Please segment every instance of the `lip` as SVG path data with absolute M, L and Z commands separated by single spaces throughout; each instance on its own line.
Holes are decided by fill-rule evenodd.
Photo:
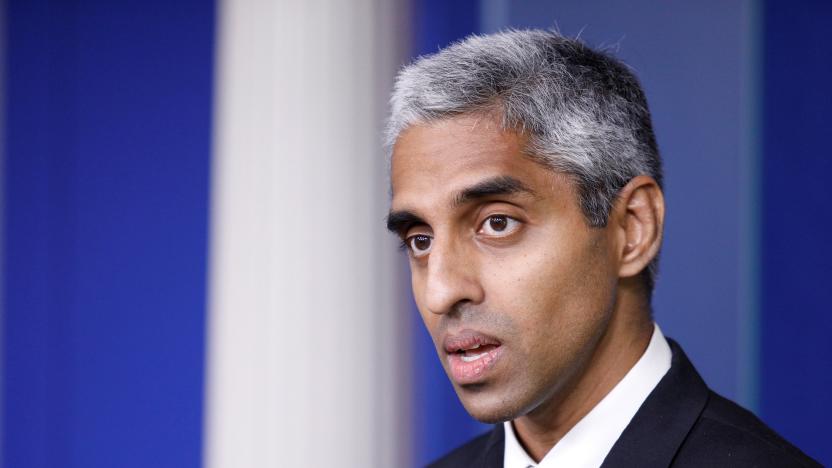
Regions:
M 461 349 L 470 349 L 477 345 L 493 345 L 498 346 L 502 343 L 496 338 L 474 330 L 466 329 L 454 334 L 447 334 L 443 341 L 443 346 L 446 352 L 450 354 L 456 352 Z
M 465 385 L 479 383 L 486 379 L 500 357 L 503 353 L 502 343 L 496 338 L 474 330 L 463 330 L 455 334 L 448 334 L 442 342 L 447 355 L 448 365 L 452 380 L 459 385 Z M 480 354 L 478 358 L 469 362 L 464 361 L 462 354 L 457 353 L 458 350 L 470 350 L 483 346 L 490 346 Z

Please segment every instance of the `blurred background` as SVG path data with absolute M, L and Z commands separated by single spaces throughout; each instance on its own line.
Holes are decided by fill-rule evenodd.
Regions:
M 380 142 L 388 94 L 398 67 L 467 35 L 509 28 L 552 28 L 613 51 L 636 70 L 646 90 L 665 167 L 668 216 L 654 310 L 663 332 L 679 341 L 712 388 L 744 405 L 822 464 L 832 464 L 829 424 L 832 414 L 832 285 L 830 111 L 832 107 L 832 3 L 773 0 L 698 1 L 474 0 L 196 0 L 125 2 L 94 0 L 0 0 L 0 183 L 2 282 L 0 286 L 0 458 L 3 467 L 122 467 L 421 466 L 488 427 L 469 419 L 455 397 L 410 298 L 407 263 L 382 225 L 389 204 L 385 154 Z

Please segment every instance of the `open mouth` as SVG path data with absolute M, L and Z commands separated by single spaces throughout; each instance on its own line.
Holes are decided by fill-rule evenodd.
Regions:
M 457 383 L 461 385 L 476 383 L 481 383 L 487 378 L 487 374 L 492 370 L 498 358 L 503 354 L 502 343 L 496 338 L 472 330 L 464 330 L 456 334 L 446 336 L 444 343 L 444 348 L 447 354 L 450 376 Z

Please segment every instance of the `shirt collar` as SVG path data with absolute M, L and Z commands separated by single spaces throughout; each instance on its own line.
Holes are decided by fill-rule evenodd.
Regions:
M 557 466 L 582 467 L 599 467 L 604 459 L 642 404 L 670 368 L 672 353 L 658 325 L 654 323 L 654 329 L 649 345 L 642 356 L 618 384 L 586 415 L 573 427 L 564 436 L 544 457 L 539 464 L 535 463 L 516 438 L 511 421 L 504 422 L 505 441 L 504 460 L 504 468 L 549 468 Z

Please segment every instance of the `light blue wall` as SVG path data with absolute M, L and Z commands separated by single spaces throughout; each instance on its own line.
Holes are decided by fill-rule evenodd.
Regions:
M 513 27 L 559 28 L 561 32 L 571 36 L 578 35 L 591 44 L 609 46 L 635 70 L 645 88 L 665 169 L 665 193 L 667 200 L 667 220 L 658 283 L 654 299 L 655 316 L 664 333 L 679 342 L 712 388 L 732 399 L 739 397 L 739 365 L 743 351 L 739 347 L 742 285 L 740 278 L 741 265 L 742 173 L 743 87 L 749 85 L 743 69 L 743 45 L 747 32 L 742 2 L 707 1 L 695 2 L 659 2 L 648 0 L 595 2 L 570 1 L 550 2 L 511 2 L 507 23 Z

